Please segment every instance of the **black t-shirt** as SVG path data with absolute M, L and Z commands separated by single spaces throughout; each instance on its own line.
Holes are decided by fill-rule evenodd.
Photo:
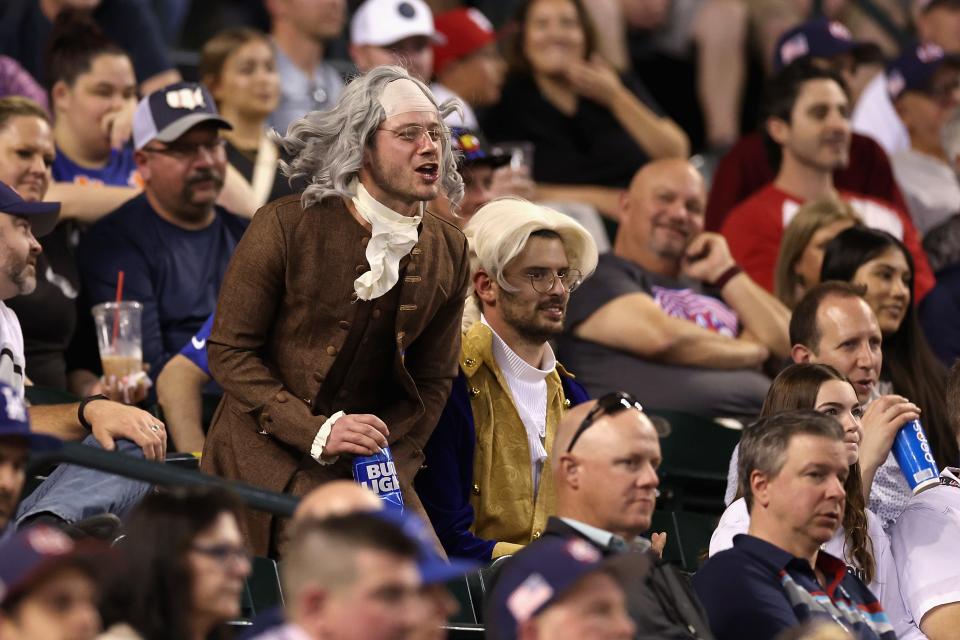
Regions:
M 165 49 L 158 21 L 147 3 L 137 0 L 103 0 L 93 12 L 93 17 L 108 38 L 125 50 L 132 60 L 137 80 L 141 82 L 159 73 L 173 68 Z M 0 5 L 0 52 L 15 58 L 42 84 L 46 82 L 45 58 L 50 39 L 52 24 L 41 11 L 38 0 L 1 0 Z
M 505 83 L 500 103 L 480 115 L 482 128 L 492 141 L 529 141 L 535 144 L 533 175 L 538 182 L 574 185 L 597 185 L 621 188 L 626 187 L 639 167 L 650 159 L 607 108 L 588 99 L 580 98 L 573 116 L 566 116 L 543 97 L 531 77 L 514 75 Z M 636 79 L 626 76 L 621 79 L 627 87 L 641 102 L 660 115 L 660 110 L 644 87 Z

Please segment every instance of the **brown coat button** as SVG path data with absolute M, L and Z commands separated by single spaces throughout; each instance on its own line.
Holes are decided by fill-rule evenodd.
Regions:
M 348 330 L 350 328 L 350 324 L 347 320 L 342 320 L 338 322 L 338 326 L 342 329 L 344 330 Z
M 331 356 L 335 356 L 337 353 L 337 348 L 331 345 L 326 348 L 326 353 Z
M 369 269 L 366 265 L 357 265 L 355 269 L 355 272 L 359 275 L 360 275 L 364 273 Z
M 276 402 L 280 403 L 284 403 L 288 400 L 288 396 L 287 395 L 284 391 L 281 391 L 276 394 L 275 398 Z
M 479 496 L 480 494 L 480 485 L 475 483 L 472 488 L 472 491 L 474 495 Z
M 375 308 L 372 312 L 372 317 L 374 318 L 378 318 L 382 315 L 380 309 Z
M 362 246 L 366 247 L 369 242 L 369 239 L 371 239 L 367 237 L 363 237 L 361 240 L 361 246 Z
M 312 377 L 313 377 L 314 381 L 319 382 L 323 382 L 324 378 L 323 374 L 319 372 L 315 372 Z

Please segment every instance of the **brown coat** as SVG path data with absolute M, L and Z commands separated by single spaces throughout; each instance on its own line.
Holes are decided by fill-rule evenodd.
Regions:
M 358 224 L 338 197 L 303 210 L 296 195 L 271 202 L 257 213 L 237 248 L 223 282 L 208 351 L 210 370 L 225 392 L 205 442 L 202 467 L 205 471 L 258 485 L 268 490 L 302 495 L 325 480 L 352 477 L 349 455 L 330 466 L 321 466 L 309 456 L 311 444 L 327 416 L 314 414 L 311 407 L 347 336 L 356 307 L 352 305 L 353 282 L 366 263 L 361 249 L 345 240 L 356 235 Z M 467 242 L 458 228 L 428 213 L 421 223 L 418 243 L 404 260 L 395 325 L 394 353 L 392 377 L 403 388 L 393 393 L 399 400 L 382 412 L 390 430 L 389 438 L 407 508 L 424 513 L 411 484 L 424 459 L 423 449 L 446 402 L 457 367 L 460 344 L 460 321 L 469 274 Z M 264 554 L 275 548 L 277 528 L 267 513 L 249 511 L 244 526 L 255 553 Z M 364 265 L 355 264 L 359 255 Z

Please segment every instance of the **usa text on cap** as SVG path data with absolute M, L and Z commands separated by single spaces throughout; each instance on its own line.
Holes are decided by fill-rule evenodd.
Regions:
M 155 139 L 165 143 L 174 141 L 196 125 L 206 122 L 212 122 L 225 129 L 232 129 L 231 125 L 219 115 L 214 100 L 204 86 L 197 83 L 183 82 L 170 85 L 152 93 L 141 100 L 136 109 L 133 124 L 135 149 L 142 149 L 146 144 Z

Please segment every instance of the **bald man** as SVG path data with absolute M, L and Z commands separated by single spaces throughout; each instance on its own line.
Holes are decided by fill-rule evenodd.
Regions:
M 624 585 L 629 613 L 637 628 L 636 638 L 681 639 L 697 638 L 704 640 L 712 638 L 701 606 L 684 578 L 671 566 L 663 563 L 649 541 L 639 536 L 650 528 L 659 481 L 657 471 L 661 458 L 658 431 L 631 395 L 614 391 L 593 402 L 574 406 L 560 422 L 550 458 L 557 501 L 557 515 L 549 519 L 542 537 L 517 554 L 535 553 L 538 545 L 556 537 L 579 537 L 592 544 L 605 555 L 629 553 L 642 554 L 631 558 L 631 580 Z
M 688 161 L 676 159 L 648 163 L 637 173 L 620 203 L 621 221 L 613 252 L 602 255 L 595 275 L 581 287 L 570 302 L 559 352 L 594 398 L 625 385 L 645 406 L 686 411 L 708 416 L 756 417 L 770 381 L 758 370 L 769 357 L 789 357 L 788 309 L 750 279 L 734 261 L 722 235 L 703 231 L 706 195 L 702 177 Z

